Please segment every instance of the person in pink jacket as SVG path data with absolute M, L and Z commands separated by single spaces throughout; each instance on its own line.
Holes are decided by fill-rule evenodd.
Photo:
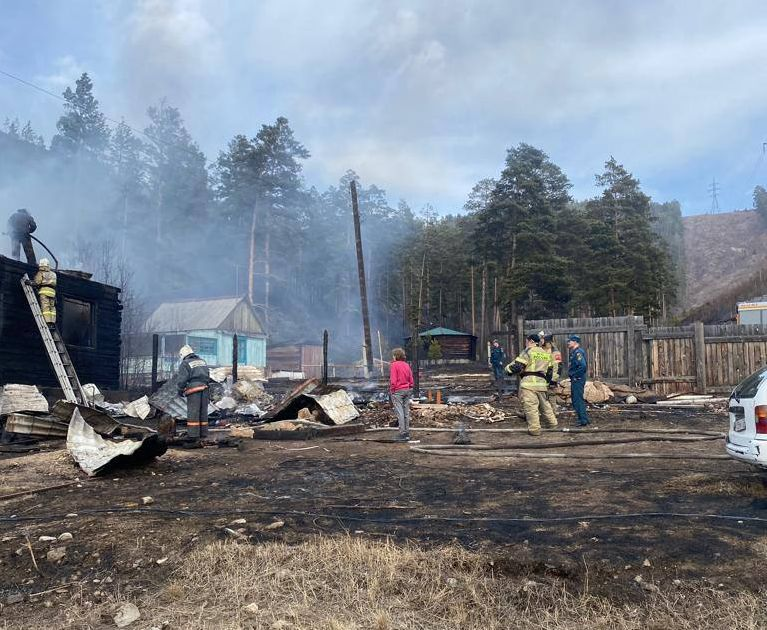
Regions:
M 413 375 L 410 367 L 406 360 L 405 351 L 401 348 L 395 348 L 392 352 L 392 362 L 390 368 L 390 384 L 389 391 L 393 406 L 398 419 L 399 435 L 394 440 L 400 442 L 410 442 L 410 402 L 413 390 Z

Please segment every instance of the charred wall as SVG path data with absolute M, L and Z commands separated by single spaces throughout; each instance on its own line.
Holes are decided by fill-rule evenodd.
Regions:
M 57 293 L 57 325 L 63 336 L 75 368 L 82 383 L 94 383 L 104 389 L 119 389 L 120 357 L 121 309 L 119 289 L 59 270 Z M 58 385 L 19 281 L 25 272 L 32 278 L 36 271 L 36 267 L 0 256 L 0 384 L 11 383 L 34 384 L 40 386 L 54 387 Z

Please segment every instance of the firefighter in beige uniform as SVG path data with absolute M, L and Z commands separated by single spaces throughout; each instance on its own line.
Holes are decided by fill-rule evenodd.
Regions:
M 539 347 L 541 340 L 538 334 L 532 334 L 527 337 L 526 347 L 514 361 L 506 367 L 506 371 L 510 374 L 520 374 L 519 396 L 523 406 L 528 427 L 528 433 L 532 435 L 541 435 L 541 414 L 545 428 L 555 428 L 557 424 L 557 419 L 547 397 L 547 391 L 552 378 L 555 367 L 551 353 Z
M 55 272 L 51 270 L 49 261 L 45 258 L 39 261 L 38 270 L 35 276 L 32 283 L 37 289 L 42 315 L 49 327 L 55 327 L 56 321 L 56 294 L 57 276 Z

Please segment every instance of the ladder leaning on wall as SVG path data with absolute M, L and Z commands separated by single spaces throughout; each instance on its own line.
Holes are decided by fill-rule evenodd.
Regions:
M 79 380 L 66 347 L 56 327 L 49 327 L 43 317 L 37 297 L 27 274 L 24 274 L 21 284 L 33 315 L 52 367 L 63 391 L 65 400 L 77 404 L 88 405 L 86 397 Z

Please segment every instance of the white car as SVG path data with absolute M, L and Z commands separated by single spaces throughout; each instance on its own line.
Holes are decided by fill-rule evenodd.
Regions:
M 767 468 L 767 366 L 748 377 L 734 389 L 729 401 L 729 429 L 726 446 L 726 451 L 731 457 L 744 462 Z

